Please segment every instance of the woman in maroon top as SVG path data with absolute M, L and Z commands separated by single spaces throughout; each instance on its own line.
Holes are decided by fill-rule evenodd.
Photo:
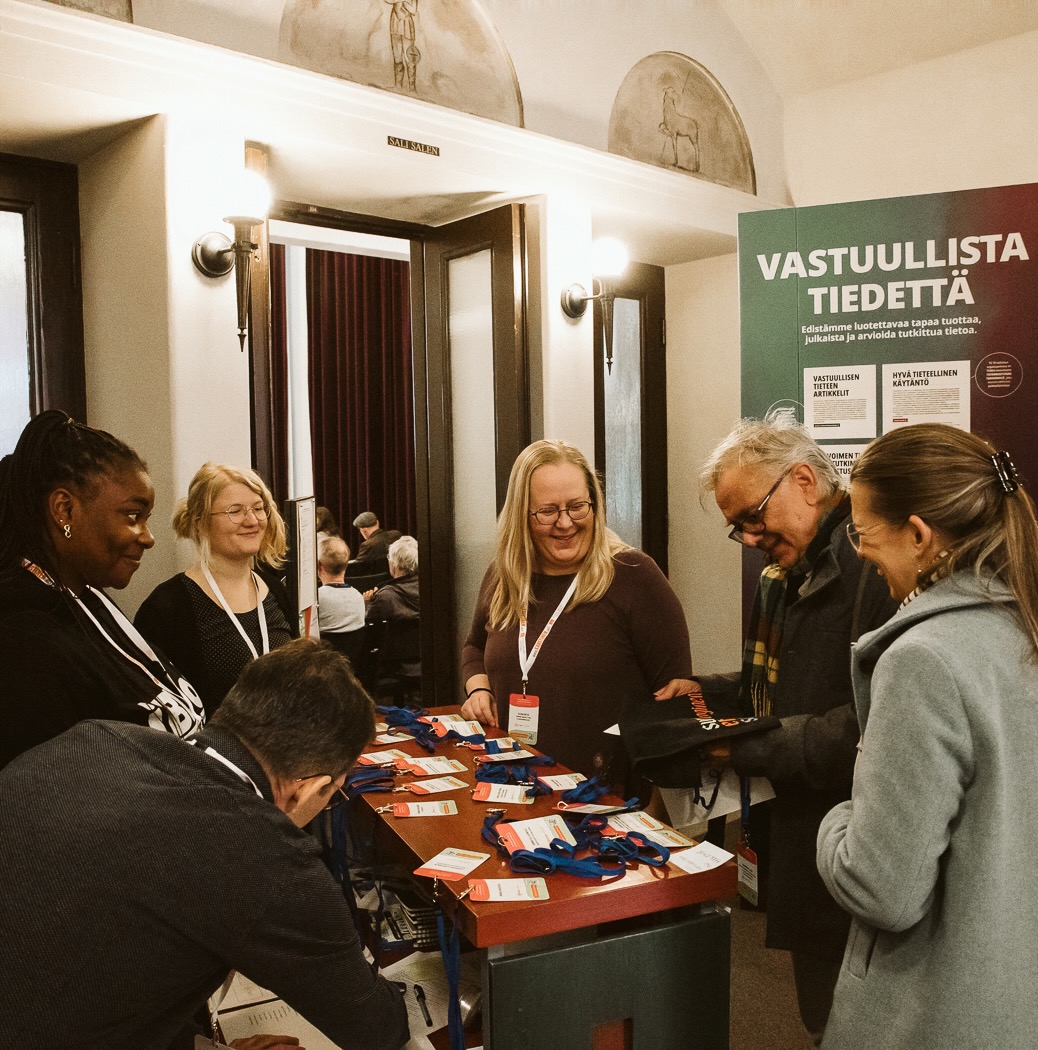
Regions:
M 691 690 L 692 669 L 687 626 L 679 600 L 651 557 L 626 545 L 606 527 L 604 501 L 600 482 L 579 450 L 562 442 L 544 440 L 528 445 L 515 462 L 498 528 L 498 552 L 482 583 L 472 626 L 461 657 L 466 699 L 461 713 L 491 726 L 499 726 L 567 766 L 588 775 L 604 772 L 614 784 L 627 779 L 626 762 L 618 761 L 619 738 L 602 736 L 629 704 L 669 698 Z

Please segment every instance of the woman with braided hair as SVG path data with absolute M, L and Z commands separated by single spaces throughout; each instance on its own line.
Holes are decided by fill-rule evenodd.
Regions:
M 77 423 L 61 411 L 49 410 L 33 418 L 24 429 L 13 452 L 0 460 L 0 717 L 0 765 L 87 717 L 137 722 L 186 737 L 203 722 L 202 704 L 194 690 L 162 655 L 151 647 L 105 594 L 103 588 L 125 588 L 154 540 L 148 525 L 155 494 L 145 464 L 134 450 L 108 433 Z
M 867 446 L 851 472 L 852 520 L 846 530 L 859 555 L 877 566 L 901 606 L 885 625 L 862 636 L 853 647 L 852 672 L 861 737 L 851 796 L 822 820 L 817 842 L 818 870 L 833 896 L 853 920 L 823 1044 L 824 1050 L 1020 1047 L 1034 1045 L 1038 1006 L 1034 991 L 1038 975 L 1038 792 L 1033 781 L 1038 744 L 1038 531 L 1034 508 L 1009 455 L 974 435 L 940 423 L 894 429 Z

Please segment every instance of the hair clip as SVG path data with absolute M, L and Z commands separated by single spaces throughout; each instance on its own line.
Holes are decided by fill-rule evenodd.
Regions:
M 1005 493 L 1009 494 L 1015 492 L 1019 486 L 1019 480 L 1017 470 L 1008 452 L 1003 450 L 995 453 L 990 458 L 995 468 L 997 475 Z

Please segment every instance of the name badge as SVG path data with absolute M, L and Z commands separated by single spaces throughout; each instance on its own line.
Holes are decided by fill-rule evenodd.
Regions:
M 539 696 L 527 694 L 513 693 L 509 699 L 508 734 L 524 744 L 535 745 L 537 741 L 539 714 Z

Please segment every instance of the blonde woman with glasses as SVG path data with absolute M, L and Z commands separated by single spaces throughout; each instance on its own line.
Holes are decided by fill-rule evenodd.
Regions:
M 617 738 L 602 736 L 629 703 L 674 697 L 690 691 L 692 671 L 688 631 L 681 603 L 651 557 L 625 544 L 607 528 L 601 483 L 579 450 L 561 441 L 541 440 L 527 447 L 513 465 L 504 507 L 499 519 L 497 556 L 485 575 L 461 662 L 466 695 L 463 715 L 502 729 L 585 775 L 605 774 L 614 785 L 630 780 Z
M 197 471 L 172 520 L 176 537 L 193 541 L 199 559 L 187 570 L 160 584 L 141 606 L 133 623 L 143 635 L 170 655 L 197 688 L 209 716 L 216 709 L 247 663 L 298 635 L 287 594 L 276 573 L 286 554 L 286 529 L 265 482 L 253 470 L 208 462 Z

